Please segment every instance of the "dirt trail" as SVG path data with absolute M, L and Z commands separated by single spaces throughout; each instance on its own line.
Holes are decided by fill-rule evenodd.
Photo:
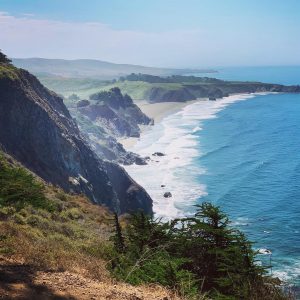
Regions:
M 164 289 L 158 286 L 136 287 L 121 283 L 102 282 L 93 280 L 74 273 L 66 272 L 47 272 L 35 271 L 29 266 L 0 256 L 0 299 L 15 299 L 46 300 L 50 299 L 63 300 L 67 299 L 98 300 L 172 300 L 178 300 L 180 299 Z

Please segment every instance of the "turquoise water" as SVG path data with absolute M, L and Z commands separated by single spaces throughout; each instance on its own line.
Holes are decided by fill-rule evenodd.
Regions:
M 130 166 L 126 168 L 133 178 L 143 185 L 154 200 L 154 211 L 158 216 L 167 217 L 183 216 L 193 212 L 194 204 L 205 201 L 215 202 L 229 215 L 233 225 L 246 233 L 250 240 L 255 241 L 254 249 L 269 249 L 272 253 L 272 273 L 299 288 L 300 284 L 300 94 L 268 94 L 266 95 L 251 95 L 233 96 L 216 101 L 202 101 L 189 105 L 179 112 L 169 116 L 144 134 L 132 150 L 146 156 L 156 151 L 164 152 L 167 156 L 156 158 L 147 166 Z M 222 70 L 217 77 L 230 80 L 246 80 L 292 84 L 300 83 L 300 67 L 269 67 L 267 68 L 230 68 Z M 162 195 L 165 190 L 171 191 L 174 197 L 166 199 Z M 270 255 L 259 255 L 264 264 L 269 263 Z

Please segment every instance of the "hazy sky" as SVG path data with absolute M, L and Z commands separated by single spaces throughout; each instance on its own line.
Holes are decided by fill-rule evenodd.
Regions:
M 37 57 L 74 59 L 75 58 L 91 58 L 120 63 L 130 63 L 154 66 L 185 67 L 203 67 L 247 65 L 300 65 L 300 0 L 84 0 L 0 0 L 0 47 L 9 57 Z

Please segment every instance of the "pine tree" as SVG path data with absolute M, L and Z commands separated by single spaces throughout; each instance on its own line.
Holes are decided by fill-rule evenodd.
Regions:
M 114 245 L 115 245 L 115 249 L 120 253 L 124 252 L 125 248 L 124 239 L 122 232 L 122 230 L 119 221 L 118 215 L 115 212 L 114 217 L 114 221 L 115 233 L 113 237 Z

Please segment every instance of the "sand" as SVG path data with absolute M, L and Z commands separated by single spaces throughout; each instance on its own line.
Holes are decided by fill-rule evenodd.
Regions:
M 149 103 L 145 101 L 136 101 L 136 103 L 145 114 L 151 118 L 153 118 L 155 124 L 159 123 L 162 119 L 171 114 L 173 114 L 179 111 L 186 106 L 196 102 L 200 100 L 190 100 L 192 101 L 180 102 L 169 102 L 153 103 Z M 128 138 L 123 138 L 118 140 L 124 147 L 126 150 L 130 150 L 135 144 L 139 139 L 139 138 L 130 137 Z M 143 132 L 151 128 L 151 126 L 141 126 L 141 132 Z

